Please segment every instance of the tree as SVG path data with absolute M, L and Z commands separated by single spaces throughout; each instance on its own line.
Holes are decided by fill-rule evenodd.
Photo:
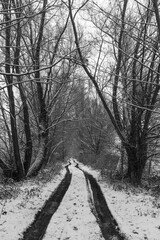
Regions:
M 17 174 L 17 178 L 19 178 L 20 179 L 24 177 L 24 169 L 20 154 L 19 147 L 17 130 L 16 123 L 16 119 L 15 102 L 13 88 L 12 83 L 13 85 L 13 77 L 11 73 L 12 70 L 11 65 L 11 48 L 10 50 L 11 44 L 11 15 L 10 2 L 7 0 L 6 1 L 2 1 L 2 6 L 4 13 L 4 19 L 5 21 L 3 25 L 2 25 L 5 29 L 5 55 L 5 71 L 6 75 L 5 76 L 5 80 L 7 85 L 7 89 L 9 98 L 9 103 L 10 115 L 11 127 L 13 146 L 14 153 L 16 168 Z M 16 52 L 15 55 L 17 58 L 15 61 L 18 61 L 18 54 L 20 54 Z M 17 38 L 17 42 L 19 39 L 19 35 Z
M 94 26 L 98 27 L 99 35 L 102 36 L 100 47 L 100 54 L 97 59 L 96 68 L 90 67 L 85 63 L 81 45 L 78 34 L 75 17 L 80 10 L 86 5 L 88 1 L 83 2 L 75 13 L 73 3 L 69 0 L 68 5 L 76 46 L 83 69 L 92 82 L 104 107 L 107 112 L 126 151 L 128 159 L 128 168 L 127 175 L 132 183 L 137 184 L 141 183 L 142 174 L 148 159 L 148 139 L 150 132 L 150 124 L 158 98 L 159 90 L 159 63 L 157 35 L 155 27 L 151 24 L 151 20 L 153 20 L 153 12 L 151 3 L 149 2 L 147 6 L 139 7 L 139 5 L 134 6 L 138 11 L 138 15 L 135 16 L 130 14 L 131 9 L 128 5 L 127 9 L 128 0 L 121 2 L 119 1 L 114 3 L 115 5 L 111 11 L 107 11 L 94 3 L 94 7 L 90 5 L 90 9 L 92 7 L 93 16 L 96 16 L 94 10 L 99 13 L 99 18 L 94 21 Z M 102 69 L 99 59 L 106 56 L 102 50 L 107 46 L 104 45 L 105 41 L 111 43 L 113 47 L 113 51 L 111 63 L 111 71 L 109 74 L 103 67 L 103 78 L 108 79 L 107 87 L 110 95 L 110 88 L 112 88 L 112 108 L 110 108 L 103 90 L 101 88 L 99 82 L 101 78 L 96 76 L 97 67 Z M 116 13 L 112 10 L 116 8 Z M 137 17 L 139 21 L 135 21 Z
M 6 85 L 1 88 L 1 91 L 7 87 L 8 103 L 1 107 L 1 111 L 4 119 L 3 123 L 8 130 L 8 136 L 11 136 L 14 151 L 9 165 L 1 158 L 0 164 L 5 173 L 7 168 L 7 176 L 15 178 L 19 180 L 27 176 L 31 176 L 36 175 L 43 165 L 47 163 L 50 151 L 49 147 L 50 137 L 53 132 L 51 131 L 60 121 L 66 109 L 68 101 L 66 96 L 63 108 L 59 112 L 59 116 L 54 114 L 55 107 L 61 94 L 64 94 L 65 87 L 69 81 L 70 71 L 72 67 L 68 67 L 66 72 L 62 71 L 64 56 L 67 56 L 66 52 L 63 52 L 63 45 L 65 41 L 62 37 L 66 29 L 68 21 L 66 14 L 62 14 L 61 4 L 59 5 L 51 4 L 44 0 L 40 4 L 33 1 L 26 0 L 24 4 L 22 1 L 1 1 L 3 11 L 4 21 L 1 25 L 0 41 L 2 46 L 5 42 L 5 50 L 1 50 L 2 55 L 5 59 L 5 68 L 1 68 L 1 75 L 4 76 Z M 5 117 L 5 110 L 9 111 L 10 119 L 9 125 Z M 49 28 L 54 28 L 53 34 L 49 34 Z M 14 170 L 17 176 L 11 175 Z M 44 35 L 48 33 L 48 38 Z M 10 131 L 10 123 L 11 125 L 11 134 Z M 12 168 L 15 164 L 15 169 Z M 11 173 L 8 175 L 8 170 Z
M 80 147 L 83 151 L 84 153 L 86 152 L 94 155 L 96 157 L 95 158 L 106 151 L 106 149 L 110 149 L 113 144 L 114 140 L 114 134 L 113 127 L 109 119 L 107 119 L 106 113 L 101 103 L 98 103 L 97 99 L 87 98 L 86 98 L 84 102 L 84 104 L 85 108 L 84 108 L 82 117 L 79 120 L 79 129 L 78 127 L 79 133 Z

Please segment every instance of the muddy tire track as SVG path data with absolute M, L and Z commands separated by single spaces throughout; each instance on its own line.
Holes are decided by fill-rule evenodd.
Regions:
M 77 168 L 83 172 L 86 180 L 86 182 L 89 198 L 89 204 L 92 212 L 96 218 L 97 222 L 98 223 L 104 238 L 104 239 L 109 240 L 124 240 L 125 238 L 121 232 L 120 234 L 120 230 L 116 221 L 111 213 L 111 212 L 108 206 L 105 198 L 102 191 L 100 186 L 95 178 L 90 174 L 82 169 L 77 165 L 76 166 Z
M 35 217 L 34 221 L 31 224 L 25 231 L 23 234 L 23 237 L 19 240 L 39 240 L 43 239 L 43 237 L 46 231 L 48 225 L 54 213 L 55 213 L 59 206 L 64 196 L 67 191 L 71 181 L 72 175 L 70 172 L 68 167 L 70 164 L 66 166 L 66 173 L 63 179 L 60 183 L 59 185 L 54 191 L 49 198 L 50 199 L 47 199 L 42 208 L 35 216 Z

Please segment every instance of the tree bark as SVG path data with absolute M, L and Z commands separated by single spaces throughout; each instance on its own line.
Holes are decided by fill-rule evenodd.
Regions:
M 44 154 L 46 147 L 46 145 L 45 138 L 41 138 L 40 140 L 38 152 L 35 160 L 31 166 L 27 174 L 27 178 L 28 177 L 36 176 L 41 168 L 43 164 Z
M 126 146 L 126 150 L 128 158 L 128 167 L 127 174 L 126 176 L 131 180 L 129 181 L 135 185 L 137 185 L 141 184 L 142 175 L 147 161 L 147 143 L 144 138 L 138 146 L 136 146 L 136 147 L 131 144 L 134 142 L 130 143 L 130 146 Z

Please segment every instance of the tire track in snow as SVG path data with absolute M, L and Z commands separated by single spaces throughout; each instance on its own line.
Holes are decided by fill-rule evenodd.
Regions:
M 79 167 L 77 163 L 76 166 L 80 171 L 82 171 L 86 179 L 86 183 L 88 192 L 88 199 L 90 206 L 91 210 L 93 214 L 96 218 L 103 235 L 104 239 L 109 240 L 124 240 L 125 238 L 120 232 L 118 225 L 116 221 L 113 217 L 110 211 L 102 191 L 100 186 L 95 178 L 90 174 Z
M 109 209 L 101 189 L 95 178 L 90 174 L 79 167 L 75 161 L 76 165 L 74 166 L 70 163 L 66 168 L 67 171 L 65 176 L 59 185 L 49 198 L 45 203 L 41 211 L 36 214 L 35 219 L 31 225 L 25 231 L 21 240 L 66 240 L 70 239 L 77 240 L 100 240 L 104 239 L 109 240 L 124 240 L 125 238 L 120 234 L 118 226 Z M 71 169 L 67 168 L 71 164 Z M 83 187 L 86 185 L 87 189 Z M 56 213 L 57 207 L 58 211 Z M 54 217 L 52 219 L 53 213 Z M 73 172 L 72 174 L 70 170 Z
M 51 218 L 58 208 L 66 192 L 67 191 L 71 181 L 72 175 L 69 170 L 68 167 L 70 165 L 66 166 L 66 171 L 67 171 L 64 178 L 62 180 L 58 186 L 45 203 L 40 211 L 35 215 L 35 219 L 34 220 L 31 224 L 25 231 L 23 234 L 23 237 L 19 240 L 42 240 L 47 228 Z
M 95 218 L 90 209 L 88 201 L 88 193 L 86 187 L 85 177 L 83 173 L 72 164 L 69 168 L 72 173 L 72 180 L 68 190 L 64 197 L 62 202 L 57 211 L 54 215 L 49 224 L 45 235 L 43 239 L 46 240 L 100 240 L 104 240 L 100 229 Z

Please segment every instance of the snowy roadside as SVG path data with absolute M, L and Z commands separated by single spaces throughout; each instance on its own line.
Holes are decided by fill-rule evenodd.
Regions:
M 113 216 L 116 220 L 121 230 L 126 236 L 128 240 L 160 240 L 160 196 L 156 198 L 150 195 L 146 190 L 139 188 L 134 191 L 128 186 L 124 191 L 123 184 L 116 187 L 106 182 L 101 176 L 99 171 L 83 165 L 83 164 L 79 163 L 79 165 L 83 170 L 87 171 L 93 175 L 97 180 L 101 187 Z
M 41 209 L 43 205 L 46 200 L 59 184 L 60 182 L 63 178 L 66 172 L 65 169 L 61 170 L 59 174 L 55 175 L 52 179 L 52 180 L 46 183 L 38 182 L 37 183 L 32 180 L 25 180 L 19 188 L 19 193 L 17 197 L 5 200 L 0 200 L 0 239 L 3 240 L 13 240 L 17 239 L 18 240 L 21 236 L 22 238 L 22 233 L 26 228 L 34 219 L 35 214 Z

